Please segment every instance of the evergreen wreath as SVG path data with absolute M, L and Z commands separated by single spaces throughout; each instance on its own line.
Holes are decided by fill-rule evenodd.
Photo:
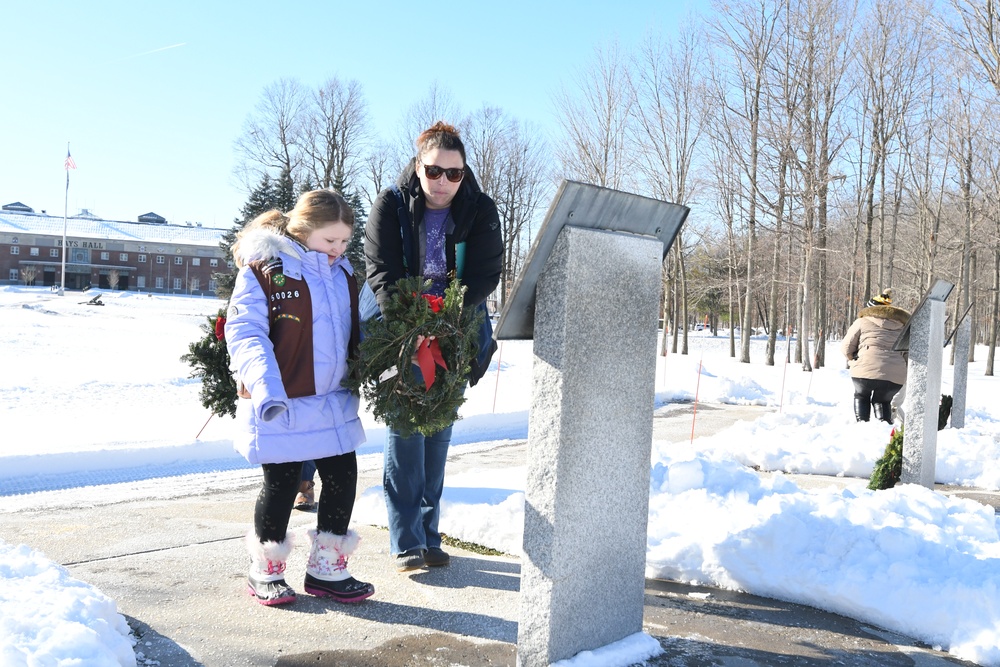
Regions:
M 903 454 L 903 427 L 901 426 L 897 429 L 893 429 L 890 435 L 890 440 L 883 455 L 876 463 L 867 488 L 871 490 L 881 490 L 892 488 L 901 478 Z M 952 409 L 953 399 L 951 395 L 942 395 L 939 406 L 938 423 L 938 430 L 943 430 L 946 426 Z
M 372 318 L 365 323 L 358 355 L 350 361 L 349 379 L 344 379 L 343 386 L 364 395 L 376 417 L 407 438 L 415 432 L 431 435 L 447 427 L 458 418 L 457 411 L 464 402 L 464 390 L 472 360 L 477 357 L 482 314 L 474 308 L 462 308 L 466 288 L 455 278 L 447 288 L 442 298 L 424 293 L 432 283 L 419 277 L 400 279 L 390 290 L 380 318 Z M 419 381 L 415 373 L 413 359 L 417 350 L 418 335 L 424 337 L 420 353 L 424 358 L 424 381 Z
M 202 387 L 199 394 L 202 405 L 220 416 L 235 416 L 237 400 L 237 387 L 229 367 L 230 359 L 224 334 L 225 316 L 225 309 L 221 309 L 215 316 L 209 316 L 201 328 L 205 335 L 189 345 L 189 353 L 182 356 L 181 360 L 189 364 L 193 369 L 189 377 L 202 379 Z
M 901 425 L 898 429 L 893 429 L 890 436 L 890 440 L 882 456 L 876 463 L 867 488 L 871 490 L 882 490 L 891 488 L 901 479 L 902 464 L 903 429 Z

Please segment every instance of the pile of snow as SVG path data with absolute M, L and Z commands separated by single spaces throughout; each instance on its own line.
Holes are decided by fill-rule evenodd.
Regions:
M 37 665 L 85 665 L 89 667 L 135 667 L 134 640 L 124 617 L 118 613 L 116 603 L 93 587 L 70 576 L 67 570 L 24 545 L 14 546 L 0 540 L 0 663 L 6 667 L 25 667 Z

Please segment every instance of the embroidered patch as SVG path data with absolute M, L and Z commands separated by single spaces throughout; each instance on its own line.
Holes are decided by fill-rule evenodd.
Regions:
M 233 305 L 232 305 L 228 308 L 227 313 L 228 317 L 231 318 L 235 317 L 239 312 L 237 306 Z
M 272 276 L 272 282 L 279 287 L 284 286 L 286 279 L 283 273 L 277 273 Z
M 276 320 L 283 319 L 288 319 L 292 320 L 296 322 L 301 322 L 301 319 L 299 317 L 289 314 L 285 313 L 281 313 L 276 315 L 274 319 Z

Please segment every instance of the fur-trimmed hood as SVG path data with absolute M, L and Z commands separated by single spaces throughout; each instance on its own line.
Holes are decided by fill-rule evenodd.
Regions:
M 255 261 L 273 259 L 282 254 L 301 259 L 303 255 L 303 246 L 293 238 L 276 232 L 270 229 L 261 228 L 249 231 L 241 237 L 235 253 L 234 258 L 241 267 Z
M 859 317 L 870 317 L 896 321 L 903 325 L 907 324 L 911 314 L 902 309 L 889 305 L 876 305 L 863 308 L 859 313 Z

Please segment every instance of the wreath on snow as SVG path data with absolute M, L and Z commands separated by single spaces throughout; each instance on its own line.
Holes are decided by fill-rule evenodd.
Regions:
M 366 321 L 358 355 L 350 361 L 349 380 L 344 381 L 344 386 L 363 395 L 376 417 L 406 437 L 416 432 L 431 435 L 447 427 L 458 418 L 457 411 L 464 402 L 464 390 L 472 361 L 477 355 L 482 314 L 473 308 L 463 308 L 465 288 L 456 278 L 446 289 L 443 297 L 426 294 L 431 282 L 419 277 L 401 279 L 391 287 L 380 317 Z M 422 378 L 415 372 L 418 367 Z

